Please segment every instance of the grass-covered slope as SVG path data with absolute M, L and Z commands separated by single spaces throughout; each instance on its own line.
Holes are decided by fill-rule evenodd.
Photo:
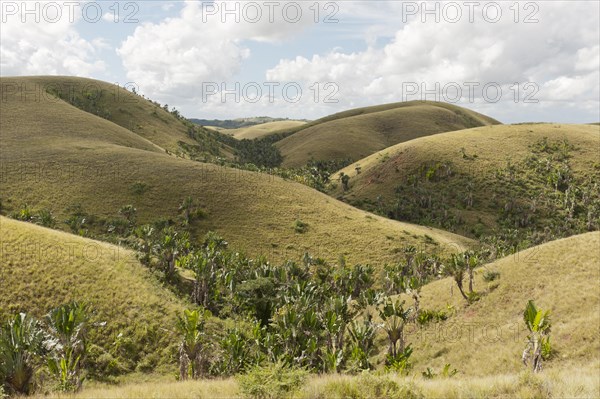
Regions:
M 540 309 L 549 310 L 552 324 L 551 343 L 555 351 L 554 358 L 544 364 L 545 368 L 586 367 L 591 363 L 597 362 L 600 351 L 600 294 L 598 290 L 600 255 L 600 232 L 592 232 L 555 241 L 531 248 L 487 265 L 477 270 L 473 289 L 483 294 L 479 301 L 467 307 L 459 293 L 453 280 L 447 279 L 437 281 L 423 287 L 421 304 L 424 309 L 446 309 L 448 303 L 456 308 L 456 315 L 444 322 L 431 325 L 423 331 L 409 333 L 408 338 L 414 349 L 415 368 L 422 370 L 429 366 L 439 371 L 447 362 L 466 375 L 489 375 L 518 372 L 524 368 L 521 362 L 521 355 L 525 345 L 527 333 L 523 320 L 523 312 L 528 300 L 533 300 Z M 495 271 L 500 273 L 500 277 L 491 282 L 485 282 L 482 277 L 485 271 Z
M 190 195 L 206 215 L 192 226 L 197 238 L 209 230 L 215 230 L 231 242 L 233 248 L 247 251 L 250 255 L 265 254 L 274 260 L 286 258 L 298 259 L 305 251 L 334 261 L 341 255 L 348 255 L 348 261 L 379 264 L 396 258 L 398 250 L 408 244 L 425 245 L 435 249 L 451 243 L 467 244 L 468 239 L 438 230 L 392 221 L 358 210 L 305 186 L 267 175 L 196 162 L 167 155 L 147 140 L 107 120 L 83 111 L 55 98 L 48 98 L 35 102 L 11 95 L 3 104 L 0 125 L 0 154 L 3 164 L 1 201 L 4 214 L 17 212 L 27 204 L 34 213 L 44 208 L 52 212 L 57 220 L 59 228 L 68 229 L 64 221 L 77 210 L 87 214 L 85 229 L 98 233 L 107 232 L 115 219 L 119 219 L 118 209 L 130 204 L 137 208 L 137 224 L 178 218 L 178 208 L 184 198 Z
M 174 363 L 177 337 L 174 328 L 176 316 L 186 306 L 148 274 L 148 270 L 140 265 L 132 252 L 116 246 L 6 218 L 0 216 L 0 320 L 16 312 L 28 312 L 40 318 L 56 306 L 75 300 L 88 303 L 93 311 L 92 322 L 106 322 L 105 326 L 90 327 L 90 341 L 101 348 L 92 349 L 91 360 L 98 367 L 97 372 L 112 373 L 123 367 L 130 370 Z
M 302 166 L 312 159 L 319 161 L 340 160 L 358 160 L 392 145 L 419 137 L 450 131 L 486 125 L 499 124 L 496 120 L 467 109 L 449 104 L 424 101 L 403 102 L 351 110 L 329 116 L 296 128 L 281 131 L 290 135 L 276 144 L 284 157 L 283 166 Z
M 115 84 L 86 78 L 59 76 L 35 76 L 33 77 L 10 77 L 2 78 L 4 94 L 10 101 L 11 97 L 20 97 L 27 102 L 37 101 L 41 104 L 53 101 L 58 102 L 59 98 L 85 112 L 100 117 L 124 128 L 168 151 L 175 153 L 182 153 L 182 144 L 188 148 L 195 147 L 196 151 L 231 157 L 232 150 L 216 141 L 209 132 L 184 120 L 179 114 L 166 109 L 158 104 Z M 191 125 L 197 131 L 195 135 L 199 140 L 194 139 L 190 131 Z
M 347 190 L 340 182 L 331 189 L 331 194 L 360 207 L 378 212 L 392 218 L 440 227 L 476 237 L 491 233 L 495 230 L 528 232 L 533 244 L 598 228 L 600 213 L 599 189 L 600 171 L 600 130 L 598 126 L 586 125 L 533 124 L 529 125 L 508 125 L 484 127 L 420 138 L 385 149 L 343 169 L 339 172 L 350 176 Z
M 253 139 L 265 137 L 282 130 L 287 129 L 295 128 L 299 126 L 303 126 L 307 122 L 292 120 L 280 121 L 268 122 L 251 126 L 232 129 L 227 129 L 216 127 L 208 127 L 206 128 L 219 131 L 222 133 L 230 135 L 239 140 L 246 139 Z

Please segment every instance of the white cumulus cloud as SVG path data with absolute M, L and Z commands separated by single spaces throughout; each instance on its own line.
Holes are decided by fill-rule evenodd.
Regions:
M 97 56 L 97 48 L 102 46 L 101 40 L 94 43 L 83 39 L 76 30 L 75 23 L 81 16 L 81 10 L 70 11 L 59 3 L 48 1 L 36 1 L 27 5 L 23 2 L 2 2 L 3 19 L 1 29 L 2 37 L 0 44 L 0 71 L 3 76 L 14 75 L 59 74 L 82 76 L 88 76 L 103 69 L 106 64 Z M 56 3 L 60 8 L 57 13 Z M 25 13 L 26 6 L 30 13 Z
M 435 94 L 427 94 L 427 90 L 437 91 L 438 99 L 448 101 L 441 88 L 456 81 L 463 89 L 463 104 L 470 99 L 467 85 L 473 83 L 480 85 L 474 91 L 475 103 L 472 107 L 482 110 L 490 109 L 489 96 L 485 97 L 482 89 L 485 84 L 497 85 L 502 89 L 501 106 L 495 105 L 494 115 L 511 120 L 517 107 L 521 113 L 526 107 L 521 106 L 526 94 L 521 86 L 518 95 L 510 88 L 514 82 L 535 84 L 539 89 L 535 96 L 539 107 L 562 107 L 568 101 L 595 105 L 597 111 L 600 104 L 598 96 L 599 40 L 600 34 L 597 16 L 600 11 L 598 3 L 560 3 L 542 2 L 535 14 L 538 23 L 523 23 L 523 17 L 530 14 L 521 10 L 520 20 L 517 24 L 508 4 L 503 4 L 503 18 L 492 24 L 476 14 L 472 23 L 464 16 L 457 24 L 442 20 L 437 24 L 430 15 L 424 24 L 421 14 L 417 13 L 398 29 L 388 44 L 378 47 L 370 46 L 363 51 L 346 53 L 336 50 L 323 54 L 281 60 L 265 73 L 268 80 L 315 82 L 334 82 L 339 86 L 341 103 L 363 105 L 408 99 L 436 99 Z M 407 87 L 419 86 L 418 93 L 409 98 Z M 367 43 L 372 43 L 373 39 L 367 36 Z
M 223 82 L 233 77 L 241 68 L 244 60 L 251 56 L 247 42 L 278 42 L 311 24 L 311 20 L 305 11 L 296 23 L 297 9 L 293 6 L 287 7 L 286 3 L 301 4 L 297 2 L 271 2 L 274 6 L 266 6 L 269 2 L 209 2 L 186 1 L 178 17 L 165 19 L 158 23 L 145 23 L 136 28 L 133 34 L 126 38 L 117 50 L 125 68 L 128 78 L 138 84 L 144 93 L 161 99 L 178 98 L 182 101 L 200 97 L 205 84 L 212 82 Z M 303 3 L 302 8 L 306 9 L 311 4 Z

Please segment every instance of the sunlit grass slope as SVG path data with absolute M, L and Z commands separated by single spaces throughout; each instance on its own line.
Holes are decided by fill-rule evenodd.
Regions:
M 521 354 L 525 346 L 527 332 L 523 320 L 523 311 L 528 300 L 534 300 L 539 309 L 550 310 L 552 323 L 551 342 L 555 351 L 554 358 L 545 363 L 545 367 L 567 368 L 571 366 L 582 367 L 592 362 L 598 362 L 600 350 L 600 292 L 598 286 L 600 275 L 600 232 L 592 232 L 543 244 L 502 259 L 477 270 L 474 289 L 482 294 L 482 299 L 467 307 L 454 282 L 450 278 L 437 281 L 423 287 L 421 306 L 425 309 L 446 309 L 448 304 L 456 308 L 456 315 L 444 322 L 431 325 L 424 330 L 409 333 L 407 339 L 414 347 L 415 368 L 419 370 L 431 367 L 438 370 L 448 363 L 464 374 L 481 376 L 517 372 L 522 369 Z M 500 277 L 492 282 L 485 282 L 482 275 L 486 271 L 500 272 Z
M 10 77 L 2 78 L 3 93 L 9 101 L 11 97 L 17 96 L 29 102 L 39 100 L 40 104 L 48 103 L 56 96 L 86 112 L 101 117 L 134 133 L 171 152 L 176 153 L 180 150 L 179 142 L 191 145 L 200 144 L 188 136 L 188 128 L 183 121 L 160 106 L 139 95 L 128 91 L 135 87 L 135 83 L 127 85 L 128 90 L 116 84 L 86 78 L 59 76 L 35 76 L 33 77 Z M 45 109 L 48 117 L 55 117 L 54 112 L 59 110 L 51 106 Z M 231 149 L 223 148 L 225 153 L 231 153 Z M 81 121 L 81 128 L 86 127 L 86 122 Z
M 206 216 L 193 226 L 197 237 L 209 230 L 215 230 L 229 240 L 234 248 L 247 251 L 250 255 L 265 254 L 275 260 L 286 258 L 298 259 L 304 251 L 332 260 L 337 260 L 339 255 L 347 255 L 349 261 L 378 264 L 395 259 L 399 249 L 408 244 L 425 245 L 431 248 L 441 248 L 453 243 L 466 244 L 467 240 L 462 237 L 437 230 L 387 220 L 358 210 L 305 186 L 267 175 L 201 163 L 169 156 L 145 139 L 105 119 L 92 115 L 53 98 L 33 102 L 19 96 L 11 96 L 3 103 L 0 130 L 2 169 L 2 201 L 4 212 L 10 213 L 27 204 L 35 211 L 45 208 L 53 212 L 62 228 L 68 228 L 62 223 L 70 214 L 74 205 L 79 204 L 84 211 L 96 219 L 95 230 L 106 229 L 104 222 L 111 218 L 118 218 L 118 209 L 132 203 L 138 210 L 138 224 L 177 218 L 179 205 L 186 196 L 192 196 Z M 303 233 L 296 232 L 295 221 L 300 221 L 306 225 Z
M 449 104 L 424 101 L 412 101 L 410 102 L 389 104 L 351 110 L 329 116 L 287 131 L 292 134 L 276 144 L 284 157 L 284 166 L 299 166 L 307 163 L 310 159 L 319 160 L 349 160 L 356 161 L 387 147 L 416 138 L 443 132 L 499 123 L 498 121 L 470 110 Z
M 245 139 L 252 139 L 265 137 L 281 130 L 293 128 L 307 124 L 303 121 L 290 120 L 269 122 L 242 128 L 232 129 L 225 129 L 219 128 L 215 129 L 222 133 L 231 135 L 235 138 L 240 140 Z
M 555 191 L 545 177 L 551 178 L 554 166 L 559 166 L 560 151 L 541 149 L 545 139 L 549 147 L 567 142 L 569 148 L 566 160 L 570 166 L 571 181 L 578 181 L 577 191 L 585 186 L 590 189 L 600 177 L 600 128 L 590 125 L 531 124 L 527 125 L 504 125 L 483 127 L 419 138 L 384 149 L 339 171 L 349 176 L 349 189 L 345 191 L 340 183 L 329 191 L 334 196 L 366 209 L 388 212 L 422 199 L 419 212 L 400 212 L 399 219 L 419 223 L 431 218 L 430 224 L 470 235 L 493 231 L 498 225 L 498 218 L 502 212 L 509 212 L 511 217 L 519 220 L 517 228 L 557 228 L 564 216 L 555 212 L 546 213 L 547 195 L 540 194 L 544 186 L 551 192 Z M 521 220 L 529 215 L 530 219 L 526 227 Z M 555 159 L 550 163 L 544 163 L 549 159 Z
M 77 236 L 6 218 L 0 217 L 0 319 L 18 312 L 27 312 L 42 318 L 50 309 L 73 300 L 87 302 L 93 311 L 92 322 L 106 322 L 105 326 L 91 326 L 90 331 L 90 342 L 101 347 L 103 350 L 92 349 L 91 357 L 95 360 L 105 352 L 126 360 L 121 366 L 133 369 L 141 364 L 150 367 L 174 363 L 177 337 L 174 328 L 176 316 L 186 306 L 148 274 L 148 270 L 138 263 L 134 253 L 119 247 Z

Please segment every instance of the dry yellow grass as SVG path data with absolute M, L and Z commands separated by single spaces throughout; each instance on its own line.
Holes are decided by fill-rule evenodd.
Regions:
M 116 246 L 6 218 L 0 216 L 0 317 L 2 321 L 6 316 L 24 311 L 40 318 L 53 308 L 73 300 L 87 302 L 93 311 L 93 322 L 107 322 L 106 326 L 91 328 L 90 341 L 102 347 L 107 351 L 113 347 L 118 334 L 122 333 L 124 339 L 133 339 L 139 352 L 132 354 L 130 359 L 134 364 L 143 361 L 147 355 L 162 364 L 173 364 L 177 336 L 173 329 L 176 317 L 187 305 L 162 286 L 137 260 L 133 252 Z
M 340 170 L 351 177 L 351 191 L 366 192 L 377 187 L 386 189 L 377 191 L 384 195 L 390 195 L 391 188 L 387 187 L 385 177 L 400 177 L 402 170 L 430 160 L 444 161 L 449 160 L 455 162 L 458 171 L 471 172 L 484 172 L 504 165 L 509 158 L 514 163 L 522 159 L 530 153 L 528 146 L 545 137 L 553 141 L 567 140 L 578 147 L 575 151 L 575 156 L 572 161 L 576 170 L 585 170 L 589 168 L 589 163 L 598 160 L 599 151 L 600 127 L 591 125 L 563 124 L 520 124 L 518 125 L 494 125 L 438 134 L 431 136 L 419 138 L 383 149 Z M 462 158 L 461 147 L 469 155 L 477 155 L 477 159 L 473 162 Z M 361 166 L 361 173 L 357 176 L 356 165 Z M 400 169 L 400 173 L 392 173 L 397 165 Z M 340 186 L 337 192 L 341 192 Z
M 597 283 L 600 278 L 600 231 L 548 243 L 500 260 L 476 271 L 475 289 L 484 295 L 479 301 L 467 307 L 449 279 L 440 280 L 427 285 L 422 292 L 422 309 L 445 309 L 449 304 L 457 311 L 449 320 L 418 331 L 409 328 L 407 339 L 414 349 L 413 368 L 408 377 L 389 375 L 385 377 L 424 398 L 507 398 L 517 397 L 554 398 L 565 397 L 582 398 L 597 397 L 600 389 L 599 371 L 600 335 L 600 293 Z M 38 315 L 56 303 L 72 299 L 88 300 L 97 311 L 96 318 L 112 321 L 100 335 L 114 339 L 117 332 L 128 326 L 139 333 L 140 327 L 147 334 L 172 322 L 172 315 L 183 306 L 180 302 L 150 279 L 131 253 L 120 248 L 21 222 L 0 217 L 0 241 L 2 252 L 0 291 L 10 295 L 0 298 L 0 309 L 11 312 L 26 309 Z M 52 394 L 56 398 L 212 398 L 240 397 L 236 379 L 200 381 L 179 383 L 171 380 L 174 376 L 164 374 L 157 376 L 134 376 L 124 379 L 119 387 L 92 383 L 85 386 L 83 391 L 74 395 Z M 519 360 L 526 336 L 522 320 L 523 307 L 528 299 L 534 299 L 538 306 L 551 311 L 552 326 L 551 341 L 556 352 L 555 358 L 545 364 L 545 371 L 537 376 L 529 375 Z M 370 388 L 361 376 L 310 376 L 305 387 L 293 397 L 309 399 L 324 398 L 367 397 Z M 437 374 L 446 362 L 458 369 L 460 374 L 450 379 L 424 380 L 420 373 L 430 366 Z M 483 282 L 482 273 L 485 269 L 500 272 L 500 278 L 490 283 Z M 158 333 L 157 350 L 169 344 L 169 334 Z M 162 356 L 168 356 L 164 348 Z
M 394 382 L 401 388 L 404 387 L 409 393 L 391 394 L 374 396 L 367 385 L 370 380 L 355 376 L 328 375 L 311 379 L 303 391 L 296 396 L 303 399 L 343 399 L 347 398 L 392 399 L 398 399 L 406 397 L 410 392 L 417 398 L 440 399 L 468 399 L 479 398 L 483 399 L 494 398 L 510 399 L 517 398 L 523 399 L 530 398 L 596 398 L 600 393 L 600 380 L 598 376 L 600 369 L 597 362 L 586 364 L 581 368 L 570 366 L 547 370 L 538 375 L 533 375 L 527 372 L 515 373 L 503 373 L 482 377 L 467 377 L 459 375 L 452 378 L 438 378 L 431 380 L 426 380 L 417 375 L 406 377 L 391 374 L 379 378 Z
M 483 377 L 467 377 L 458 375 L 449 379 L 426 380 L 418 376 L 404 377 L 392 374 L 373 378 L 390 381 L 402 389 L 403 387 L 418 398 L 445 399 L 486 399 L 493 398 L 504 399 L 579 398 L 584 399 L 597 398 L 600 394 L 600 380 L 598 376 L 600 368 L 597 362 L 576 367 L 572 366 L 549 369 L 537 375 L 532 375 L 528 372 L 500 374 Z M 139 398 L 200 399 L 243 398 L 235 378 L 221 380 L 206 380 L 179 382 L 172 381 L 156 382 L 155 381 L 127 383 L 117 386 L 94 384 L 86 386 L 78 394 L 61 394 L 55 393 L 46 396 L 38 395 L 34 398 L 77 399 L 135 399 Z M 304 387 L 289 398 L 298 399 L 403 399 L 402 394 L 381 394 L 373 396 L 373 387 L 366 384 L 373 381 L 362 376 L 331 375 L 309 377 Z
M 360 262 L 378 265 L 394 260 L 398 249 L 409 244 L 422 245 L 447 251 L 452 244 L 469 245 L 470 241 L 460 236 L 429 228 L 387 220 L 353 208 L 305 186 L 272 176 L 186 160 L 167 155 L 147 140 L 113 123 L 46 96 L 35 102 L 12 95 L 3 104 L 0 128 L 2 171 L 2 202 L 7 211 L 17 210 L 25 203 L 35 210 L 48 207 L 62 223 L 69 215 L 69 207 L 78 202 L 88 214 L 101 218 L 115 218 L 123 205 L 132 204 L 138 209 L 138 223 L 144 223 L 168 218 L 177 219 L 178 206 L 185 197 L 192 196 L 207 215 L 193 227 L 198 238 L 209 230 L 215 230 L 226 238 L 235 249 L 247 251 L 251 255 L 265 254 L 274 260 L 299 259 L 305 251 L 333 261 L 346 254 L 349 262 Z M 135 194 L 131 187 L 138 182 L 148 185 L 147 193 Z M 300 234 L 293 227 L 296 219 L 308 224 L 307 232 Z M 426 236 L 430 236 L 438 245 L 433 245 Z
M 209 380 L 178 382 L 171 379 L 170 381 L 158 382 L 150 381 L 142 383 L 129 383 L 114 387 L 110 387 L 105 385 L 95 384 L 85 388 L 80 392 L 76 394 L 58 393 L 53 393 L 46 396 L 43 395 L 33 396 L 33 398 L 80 399 L 155 399 L 163 398 L 166 399 L 222 399 L 239 397 L 238 387 L 234 379 L 218 380 Z
M 551 343 L 556 352 L 555 359 L 546 364 L 550 367 L 562 367 L 563 363 L 575 365 L 598 361 L 600 354 L 600 268 L 600 232 L 593 232 L 547 243 L 518 253 L 477 269 L 474 290 L 483 294 L 481 300 L 469 306 L 460 295 L 453 280 L 448 278 L 431 283 L 423 288 L 421 306 L 425 309 L 445 310 L 449 304 L 456 309 L 456 315 L 439 324 L 433 324 L 422 330 L 411 329 L 407 339 L 413 345 L 415 368 L 422 371 L 428 366 L 438 370 L 448 363 L 466 375 L 481 376 L 515 372 L 523 368 L 520 357 L 526 341 L 527 332 L 521 317 L 528 299 L 534 300 L 539 308 L 551 311 L 552 328 Z M 500 272 L 500 277 L 492 282 L 485 282 L 482 277 L 485 270 Z
M 500 123 L 493 119 L 461 107 L 442 103 L 422 101 L 414 101 L 403 103 L 389 104 L 352 110 L 329 116 L 295 129 L 295 133 L 276 143 L 284 157 L 283 166 L 300 166 L 306 164 L 310 159 L 319 160 L 358 160 L 390 146 L 417 138 L 443 132 L 458 130 L 472 127 Z
M 474 225 L 481 224 L 488 230 L 496 228 L 498 213 L 511 198 L 526 202 L 534 199 L 534 183 L 530 181 L 518 190 L 508 192 L 503 181 L 497 177 L 496 172 L 507 168 L 507 163 L 518 164 L 531 154 L 530 146 L 546 137 L 550 143 L 566 140 L 575 147 L 570 153 L 569 163 L 575 177 L 579 179 L 598 177 L 600 170 L 600 127 L 591 125 L 547 124 L 529 124 L 525 125 L 498 125 L 438 134 L 413 140 L 390 147 L 373 154 L 337 172 L 349 175 L 349 190 L 344 191 L 341 184 L 331 187 L 329 193 L 350 203 L 363 203 L 368 210 L 368 204 L 383 203 L 385 209 L 391 209 L 398 199 L 396 188 L 402 185 L 409 186 L 410 177 L 423 165 L 449 164 L 454 177 L 442 179 L 429 185 L 422 183 L 424 189 L 434 193 L 443 190 L 446 196 L 438 199 L 437 207 L 446 206 L 449 213 L 457 215 L 465 222 L 463 226 L 456 226 L 456 231 L 462 234 L 470 234 Z M 468 190 L 472 190 L 473 199 L 470 208 L 465 208 L 464 197 Z M 406 220 L 419 223 L 419 219 L 410 217 Z M 464 158 L 461 148 L 468 157 L 477 157 L 473 159 Z M 469 182 L 473 184 L 470 189 L 465 184 Z M 355 169 L 360 165 L 360 173 Z M 536 226 L 542 229 L 547 226 Z
M 30 117 L 26 114 L 14 112 L 15 96 L 22 99 L 21 103 L 37 103 L 41 108 L 37 114 L 49 112 L 57 116 L 79 118 L 78 125 L 81 132 L 94 131 L 88 128 L 90 118 L 85 119 L 84 114 L 77 117 L 75 113 L 69 110 L 61 101 L 53 100 L 52 95 L 47 92 L 60 93 L 63 99 L 75 98 L 80 102 L 87 96 L 98 97 L 92 107 L 90 99 L 85 104 L 89 106 L 88 111 L 107 117 L 111 122 L 144 138 L 162 148 L 177 153 L 179 141 L 192 145 L 197 143 L 186 135 L 187 127 L 171 113 L 143 98 L 117 85 L 86 78 L 59 76 L 34 76 L 32 77 L 2 77 L 1 82 L 7 100 L 2 105 L 8 107 L 2 111 L 8 117 Z M 60 128 L 65 121 L 60 118 L 47 118 L 36 121 L 43 125 Z M 97 121 L 106 130 L 112 130 L 107 124 Z M 56 127 L 52 125 L 53 119 L 58 123 Z M 22 98 L 22 88 L 26 89 L 25 94 Z

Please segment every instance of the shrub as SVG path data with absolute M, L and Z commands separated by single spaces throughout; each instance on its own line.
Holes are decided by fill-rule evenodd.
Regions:
M 113 218 L 105 221 L 106 232 L 109 234 L 125 235 L 128 231 L 130 227 L 130 223 L 126 220 L 121 218 Z
M 538 309 L 533 301 L 529 300 L 523 315 L 523 318 L 529 333 L 527 337 L 527 345 L 522 355 L 522 361 L 526 366 L 531 359 L 532 371 L 539 372 L 542 368 L 542 361 L 549 357 L 552 352 L 550 341 L 551 322 L 549 316 L 549 311 L 545 311 Z
M 91 345 L 90 350 L 90 354 L 88 364 L 93 376 L 96 378 L 111 376 L 115 376 L 126 371 L 117 358 L 113 357 L 110 353 L 106 352 L 100 347 L 95 345 Z
M 432 379 L 437 377 L 440 376 L 443 378 L 450 378 L 457 374 L 458 370 L 454 368 L 454 369 L 451 368 L 451 364 L 447 363 L 445 365 L 439 374 L 434 372 L 434 370 L 428 367 L 426 370 L 421 373 L 424 378 L 427 379 Z
M 308 229 L 308 224 L 298 219 L 297 219 L 294 224 L 294 229 L 296 232 L 301 234 L 306 232 Z
M 494 271 L 485 271 L 483 275 L 483 277 L 484 281 L 489 282 L 491 282 L 495 280 L 500 277 L 500 272 Z
M 37 221 L 37 224 L 39 224 L 45 227 L 53 228 L 56 225 L 56 221 L 50 210 L 46 209 L 43 209 L 38 212 L 36 217 Z
M 473 291 L 474 292 L 469 292 L 467 295 L 467 299 L 469 303 L 470 304 L 471 304 L 480 300 L 481 298 L 481 294 L 477 292 Z
M 250 370 L 247 374 L 237 376 L 237 378 L 242 395 L 247 398 L 258 399 L 275 399 L 293 395 L 303 384 L 306 379 L 308 373 L 304 369 L 292 368 L 286 366 L 281 362 L 273 364 L 269 364 L 265 366 L 256 366 Z
M 75 204 L 67 207 L 67 212 L 70 212 L 70 216 L 65 222 L 70 228 L 73 233 L 83 236 L 87 235 L 88 231 L 87 227 L 93 223 L 93 217 L 83 210 L 81 204 Z
M 131 187 L 132 192 L 137 195 L 141 195 L 148 191 L 150 187 L 149 186 L 149 185 L 143 182 L 138 181 L 138 182 L 133 183 Z
M 444 321 L 448 319 L 447 313 L 443 310 L 430 310 L 424 309 L 419 312 L 416 321 L 421 325 L 426 325 L 433 321 L 437 322 Z
M 394 372 L 407 375 L 412 366 L 410 360 L 413 350 L 409 344 L 403 352 L 399 352 L 394 356 L 388 353 L 386 357 L 386 363 L 385 370 L 388 372 Z
M 29 393 L 32 384 L 33 378 L 40 364 L 39 359 L 44 353 L 44 344 L 45 336 L 38 321 L 32 317 L 24 313 L 15 315 L 2 325 L 0 331 L 0 385 L 5 384 L 12 392 L 25 394 Z
M 27 204 L 24 204 L 19 211 L 14 212 L 12 216 L 15 219 L 23 221 L 30 221 L 34 218 L 32 212 Z

